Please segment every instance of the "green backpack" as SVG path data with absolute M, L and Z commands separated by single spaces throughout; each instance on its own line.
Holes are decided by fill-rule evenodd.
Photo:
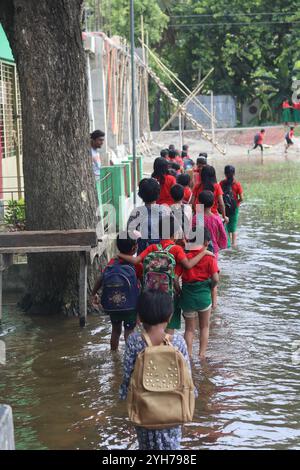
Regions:
M 175 245 L 170 245 L 163 250 L 162 245 L 158 244 L 157 246 L 158 250 L 147 255 L 143 263 L 143 290 L 157 290 L 165 292 L 174 297 L 174 290 L 175 270 L 176 262 L 174 256 L 168 251 Z

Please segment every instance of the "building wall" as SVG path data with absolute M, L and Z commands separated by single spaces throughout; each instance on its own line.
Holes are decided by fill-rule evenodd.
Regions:
M 16 157 L 10 157 L 2 160 L 3 184 L 3 195 L 2 200 L 7 201 L 13 199 L 18 199 L 18 183 L 17 178 L 16 161 Z M 23 190 L 23 176 L 21 179 L 21 190 Z M 21 168 L 23 168 L 22 163 L 22 157 L 21 155 L 20 164 Z
M 213 104 L 215 117 L 217 121 L 217 125 L 214 127 L 223 128 L 229 128 L 237 126 L 237 118 L 236 103 L 234 97 L 227 95 L 217 95 L 213 97 Z M 193 103 L 190 103 L 187 107 L 187 111 L 192 114 L 195 119 L 205 128 L 207 129 L 211 128 L 211 119 L 200 109 Z M 211 95 L 198 95 L 197 98 L 207 109 L 211 113 Z

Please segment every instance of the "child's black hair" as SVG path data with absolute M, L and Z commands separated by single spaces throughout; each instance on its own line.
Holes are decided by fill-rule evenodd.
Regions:
M 199 203 L 204 205 L 205 208 L 209 208 L 213 206 L 214 202 L 214 194 L 213 192 L 208 190 L 204 190 L 199 194 L 198 199 Z
M 116 243 L 118 249 L 120 253 L 125 254 L 131 254 L 133 249 L 137 246 L 137 242 L 136 239 L 132 238 L 128 232 L 124 231 L 118 234 Z
M 169 152 L 171 150 L 175 150 L 175 145 L 174 144 L 170 144 L 169 147 Z
M 224 173 L 226 177 L 225 186 L 230 187 L 231 187 L 234 181 L 235 169 L 235 167 L 231 165 L 226 165 L 224 169 Z
M 191 179 L 189 174 L 185 173 L 186 174 L 182 174 L 178 175 L 177 179 L 177 183 L 185 187 L 190 185 L 190 181 Z
M 176 155 L 177 155 L 176 152 L 178 152 L 174 149 L 169 149 L 169 159 L 175 159 Z
M 188 152 L 183 150 L 181 153 L 181 158 L 186 158 L 188 156 Z
M 164 183 L 165 179 L 165 175 L 167 175 L 169 166 L 168 162 L 165 158 L 159 157 L 155 159 L 154 164 L 154 170 L 152 176 L 154 178 L 158 179 L 158 181 L 162 184 Z
M 169 153 L 169 150 L 167 149 L 162 149 L 160 153 L 160 155 L 163 159 L 164 158 L 168 157 Z
M 183 186 L 179 184 L 176 184 L 171 187 L 170 192 L 171 196 L 175 202 L 179 202 L 183 199 L 184 195 L 184 188 Z
M 206 165 L 207 163 L 207 158 L 203 156 L 201 156 L 197 158 L 196 162 L 197 166 L 201 164 L 202 165 Z
M 145 204 L 153 203 L 154 202 L 159 198 L 160 190 L 160 186 L 158 182 L 155 178 L 145 178 L 140 181 L 139 186 L 139 190 L 138 194 Z
M 169 162 L 169 169 L 172 169 L 176 171 L 180 170 L 180 166 L 179 164 L 175 162 L 171 162 L 170 164 Z
M 209 165 L 207 165 L 203 167 L 201 174 L 201 179 L 204 190 L 208 190 L 214 192 L 214 184 L 218 183 L 217 182 L 215 168 Z
M 137 311 L 141 322 L 150 325 L 156 325 L 167 322 L 173 313 L 173 301 L 171 296 L 167 293 L 155 290 L 146 290 L 138 297 L 137 307 Z
M 186 144 L 185 143 L 182 147 L 182 151 L 186 151 L 187 152 L 189 148 L 190 147 Z
M 170 174 L 168 175 L 174 176 L 176 179 L 177 173 L 177 171 L 175 169 L 171 168 L 170 168 L 168 173 Z

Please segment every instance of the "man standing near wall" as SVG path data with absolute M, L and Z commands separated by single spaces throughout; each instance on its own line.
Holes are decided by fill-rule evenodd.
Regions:
M 91 141 L 91 145 L 90 154 L 92 158 L 93 170 L 95 177 L 98 178 L 100 177 L 101 160 L 99 152 L 99 149 L 103 146 L 105 135 L 104 131 L 98 130 L 94 130 L 90 135 Z

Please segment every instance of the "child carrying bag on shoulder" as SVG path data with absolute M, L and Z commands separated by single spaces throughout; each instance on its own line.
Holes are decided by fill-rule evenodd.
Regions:
M 129 418 L 134 425 L 150 429 L 162 429 L 177 426 L 192 421 L 195 404 L 195 399 L 194 386 L 190 372 L 186 362 L 181 352 L 170 343 L 169 335 L 165 335 L 162 344 L 155 346 L 152 345 L 149 335 L 144 331 L 142 335 L 148 347 L 138 354 L 133 373 L 131 377 L 128 393 L 127 403 Z

